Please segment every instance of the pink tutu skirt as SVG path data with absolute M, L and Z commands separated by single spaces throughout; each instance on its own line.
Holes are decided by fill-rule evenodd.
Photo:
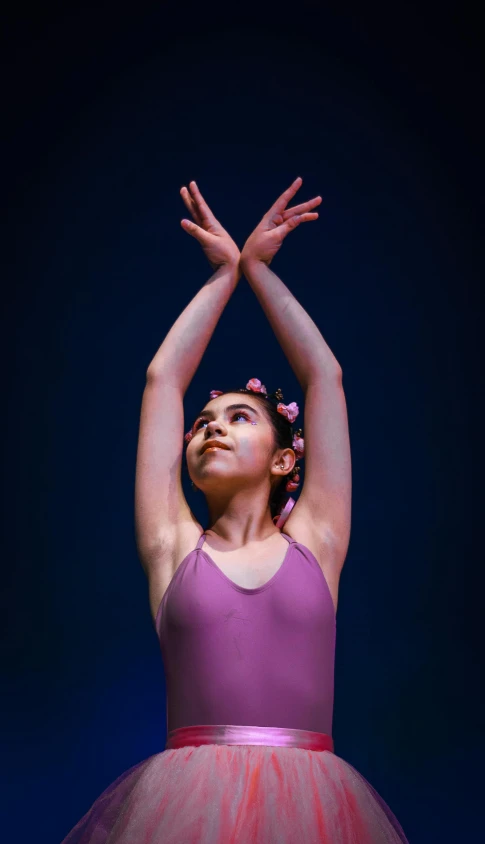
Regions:
M 334 753 L 332 739 L 324 734 L 292 729 L 210 725 L 182 728 L 169 733 L 165 750 L 150 757 L 126 771 L 105 789 L 61 844 L 303 844 L 408 844 L 403 830 L 387 805 L 361 774 Z

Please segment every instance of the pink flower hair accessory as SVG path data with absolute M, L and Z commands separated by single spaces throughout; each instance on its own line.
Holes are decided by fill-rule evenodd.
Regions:
M 302 431 L 301 429 L 295 433 L 293 437 L 292 447 L 296 454 L 297 458 L 304 458 L 304 440 L 302 436 Z
M 296 402 L 293 402 L 288 405 L 286 405 L 281 402 L 279 402 L 277 406 L 277 411 L 283 415 L 288 419 L 291 424 L 295 421 L 299 413 L 299 407 Z
M 286 484 L 286 491 L 291 492 L 297 489 L 300 483 L 300 474 L 299 476 L 300 467 L 295 464 Z
M 262 394 L 267 395 L 267 391 L 265 385 L 262 384 L 260 380 L 256 378 L 251 378 L 246 385 L 246 389 L 255 392 L 264 393 Z

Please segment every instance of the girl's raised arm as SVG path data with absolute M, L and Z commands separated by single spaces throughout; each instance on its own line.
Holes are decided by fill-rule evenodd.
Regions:
M 347 410 L 340 365 L 313 320 L 269 266 L 287 234 L 304 222 L 317 220 L 319 212 L 313 211 L 322 201 L 320 196 L 292 207 L 286 207 L 302 184 L 299 177 L 279 198 L 264 216 L 245 244 L 241 253 L 240 266 L 265 312 L 279 342 L 304 392 L 305 398 L 304 432 L 305 450 L 305 480 L 299 499 L 285 523 L 285 530 L 294 538 L 308 546 L 320 560 L 331 561 L 332 572 L 336 577 L 344 563 L 349 543 L 351 524 L 351 457 Z
M 176 320 L 147 369 L 147 379 L 142 401 L 136 467 L 135 492 L 135 524 L 137 547 L 141 562 L 146 572 L 172 556 L 183 524 L 195 521 L 184 495 L 181 481 L 184 435 L 183 397 L 195 373 L 224 308 L 240 279 L 238 247 L 216 219 L 203 199 L 195 182 L 190 182 L 190 191 L 182 187 L 181 195 L 195 222 L 183 220 L 181 225 L 200 242 L 214 273 Z

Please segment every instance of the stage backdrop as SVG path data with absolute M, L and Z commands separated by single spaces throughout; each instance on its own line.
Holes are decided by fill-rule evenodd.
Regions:
M 195 178 L 209 205 L 240 246 L 278 195 L 299 175 L 304 179 L 297 200 L 323 195 L 318 219 L 288 236 L 272 266 L 313 318 L 343 368 L 353 463 L 352 534 L 342 577 L 338 612 L 334 736 L 336 752 L 359 770 L 391 806 L 413 844 L 475 840 L 478 818 L 475 790 L 485 747 L 479 726 L 479 629 L 482 532 L 478 433 L 480 304 L 476 211 L 480 194 L 473 32 L 458 22 L 402 8 L 401 21 L 369 12 L 324 12 L 315 4 L 301 3 L 290 17 L 273 4 L 267 10 L 245 6 L 236 23 L 212 6 L 174 13 L 141 5 L 129 14 L 113 6 L 65 11 L 44 7 L 32 17 L 12 17 L 5 31 L 4 240 L 4 365 L 2 369 L 4 494 L 2 726 L 5 841 L 57 844 L 108 784 L 126 769 L 165 748 L 166 718 L 163 664 L 149 611 L 147 583 L 136 552 L 134 533 L 134 477 L 140 407 L 147 367 L 175 319 L 212 272 L 199 246 L 179 225 L 186 212 L 178 190 Z M 303 394 L 246 279 L 240 280 L 186 396 L 186 429 L 213 390 L 242 386 L 253 376 L 302 405 Z M 204 525 L 205 505 L 184 474 L 187 501 Z

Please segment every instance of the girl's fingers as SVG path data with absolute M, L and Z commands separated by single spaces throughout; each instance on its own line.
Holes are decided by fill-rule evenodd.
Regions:
M 196 205 L 189 192 L 185 186 L 181 188 L 180 193 L 185 204 L 188 210 L 192 215 L 198 224 L 202 222 Z
M 184 230 L 198 240 L 201 244 L 206 245 L 210 240 L 211 236 L 206 233 L 205 230 L 191 221 L 186 219 L 182 219 L 181 224 Z
M 286 209 L 282 214 L 283 218 L 286 219 L 290 216 L 297 214 L 301 214 L 306 212 L 317 206 L 322 202 L 322 197 L 318 196 L 306 202 L 296 206 Z
M 285 221 L 285 224 L 290 224 L 293 220 L 295 225 L 297 225 L 303 222 L 311 221 L 317 219 L 319 215 L 318 212 L 308 212 L 303 214 L 294 216 L 289 218 Z
M 285 221 L 285 223 L 290 223 L 290 221 L 297 221 L 297 224 L 308 221 L 315 220 L 317 219 L 319 215 L 318 212 L 308 212 L 306 213 L 289 217 Z
M 319 216 L 318 212 L 309 212 L 298 216 L 300 216 L 300 218 L 299 222 L 304 222 L 314 220 L 316 220 Z
M 309 212 L 302 214 L 293 216 L 288 218 L 279 228 L 284 231 L 284 236 L 297 227 L 301 223 L 309 221 L 316 220 L 319 216 L 318 212 Z
M 196 204 L 202 220 L 203 222 L 214 226 L 217 222 L 216 219 L 201 194 L 195 181 L 191 181 L 189 185 L 192 197 Z
M 280 196 L 270 209 L 267 216 L 272 216 L 275 214 L 282 213 L 288 203 L 296 193 L 301 186 L 303 179 L 299 176 L 285 192 Z

